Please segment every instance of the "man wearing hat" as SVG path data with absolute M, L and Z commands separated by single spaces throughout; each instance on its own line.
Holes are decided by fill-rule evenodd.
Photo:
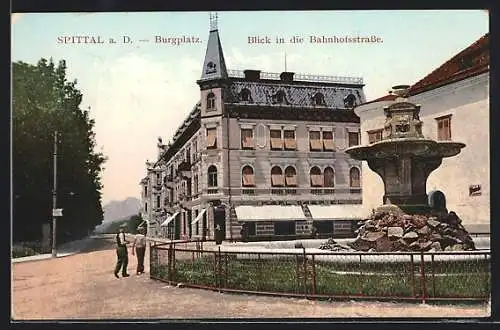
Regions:
M 116 266 L 114 272 L 115 278 L 119 278 L 118 274 L 122 269 L 122 277 L 126 277 L 131 276 L 127 272 L 128 261 L 128 257 L 127 242 L 125 238 L 125 230 L 126 224 L 122 224 L 119 229 L 119 233 L 117 233 L 116 237 L 117 249 L 116 247 L 117 257 L 117 261 Z
M 135 237 L 132 248 L 132 255 L 136 254 L 137 256 L 137 269 L 136 274 L 139 275 L 144 273 L 144 259 L 146 247 L 146 243 L 145 228 L 141 226 L 140 225 L 137 229 L 137 234 Z

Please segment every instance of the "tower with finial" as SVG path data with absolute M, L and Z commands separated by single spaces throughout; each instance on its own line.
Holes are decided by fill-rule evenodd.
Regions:
M 229 124 L 223 117 L 225 113 L 225 99 L 226 91 L 230 83 L 225 63 L 222 46 L 219 35 L 219 18 L 217 13 L 209 13 L 210 27 L 209 35 L 204 62 L 202 68 L 201 77 L 197 82 L 200 88 L 200 124 L 201 138 L 197 143 L 208 150 L 210 154 L 216 157 L 212 163 L 204 163 L 199 170 L 203 173 L 207 173 L 210 166 L 215 166 L 220 174 L 219 179 L 222 185 L 229 185 L 229 178 L 221 173 L 229 173 L 227 161 L 229 158 L 227 131 Z M 202 189 L 208 189 L 208 181 L 203 179 Z M 213 216 L 207 211 L 207 222 Z M 225 223 L 229 224 L 230 220 Z

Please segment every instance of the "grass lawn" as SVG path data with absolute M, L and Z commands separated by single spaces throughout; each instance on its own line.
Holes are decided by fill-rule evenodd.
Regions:
M 462 260 L 454 262 L 425 262 L 424 267 L 425 281 L 422 280 L 420 263 L 415 263 L 412 268 L 411 262 L 393 262 L 383 263 L 377 262 L 347 263 L 315 262 L 314 269 L 316 288 L 316 294 L 337 295 L 394 296 L 404 297 L 421 296 L 421 288 L 425 284 L 427 297 L 489 297 L 491 289 L 489 265 L 489 260 Z M 270 260 L 258 259 L 239 260 L 231 256 L 226 257 L 222 255 L 219 275 L 214 258 L 205 256 L 193 260 L 176 260 L 175 270 L 172 274 L 172 281 L 181 283 L 214 286 L 220 285 L 226 288 L 253 291 L 263 291 L 285 293 L 304 293 L 306 287 L 308 293 L 313 293 L 313 267 L 310 262 L 307 266 L 307 275 L 304 271 L 304 264 L 294 258 Z M 168 265 L 152 266 L 151 275 L 161 278 L 168 279 Z

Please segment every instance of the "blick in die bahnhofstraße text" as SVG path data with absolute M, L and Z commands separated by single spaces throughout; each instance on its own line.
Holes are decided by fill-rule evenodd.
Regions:
M 383 43 L 383 39 L 379 36 L 374 35 L 364 36 L 333 35 L 312 35 L 307 37 L 299 36 L 293 36 L 288 38 L 284 37 L 280 37 L 258 36 L 248 36 L 248 44 L 284 44 L 288 43 L 293 44 L 302 44 L 306 43 L 315 44 L 360 44 L 379 43 Z

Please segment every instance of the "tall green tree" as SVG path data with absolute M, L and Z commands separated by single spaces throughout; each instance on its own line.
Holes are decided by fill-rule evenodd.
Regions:
M 105 158 L 101 153 L 95 151 L 94 119 L 90 119 L 87 111 L 80 109 L 82 94 L 76 87 L 77 81 L 68 81 L 66 75 L 66 63 L 62 59 L 56 66 L 52 60 L 41 59 L 36 65 L 20 62 L 13 63 L 12 71 L 13 81 L 12 120 L 13 196 L 13 237 L 15 241 L 40 239 L 42 234 L 42 224 L 51 223 L 52 204 L 54 132 L 58 130 L 57 187 L 57 208 L 64 208 L 63 217 L 59 218 L 57 224 L 58 241 L 63 242 L 70 239 L 82 237 L 103 221 L 103 212 L 101 202 L 101 173 Z

